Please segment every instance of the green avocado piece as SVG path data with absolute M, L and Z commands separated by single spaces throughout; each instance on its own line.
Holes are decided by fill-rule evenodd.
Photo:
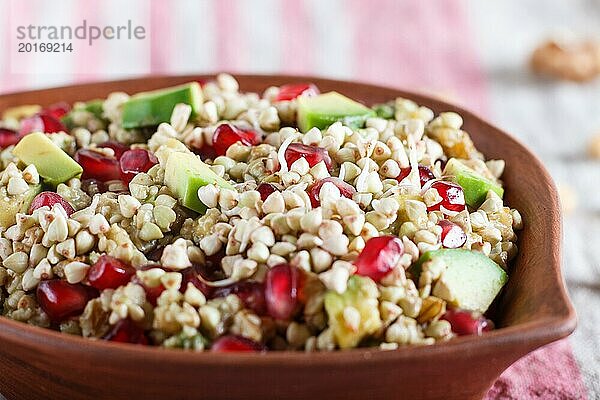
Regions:
M 103 108 L 104 100 L 102 99 L 95 99 L 85 103 L 84 109 L 89 112 L 93 114 L 96 118 L 100 119 L 104 119 L 103 112 Z
M 36 195 L 42 191 L 42 185 L 38 184 L 30 187 L 26 192 L 19 195 L 8 196 L 3 189 L 0 193 L 0 227 L 7 228 L 17 223 L 15 217 L 17 213 L 27 213 L 32 202 Z
M 165 184 L 173 194 L 177 196 L 183 206 L 202 214 L 206 212 L 207 207 L 199 200 L 198 193 L 198 189 L 202 186 L 211 184 L 215 184 L 223 188 L 234 189 L 232 185 L 214 172 L 194 154 L 179 152 L 173 152 L 167 159 L 165 171 Z
M 394 106 L 388 103 L 380 103 L 382 104 L 377 104 L 372 107 L 372 108 L 375 112 L 377 116 L 377 117 L 387 119 L 393 119 L 395 115 L 395 111 Z
M 504 190 L 501 185 L 483 176 L 457 159 L 451 158 L 447 163 L 444 170 L 443 175 L 451 176 L 451 179 L 463 188 L 466 203 L 472 207 L 479 207 L 484 201 L 489 190 L 494 191 L 498 196 L 503 197 Z
M 496 263 L 480 252 L 462 249 L 442 249 L 426 252 L 409 270 L 417 280 L 420 275 L 423 263 L 431 260 L 440 259 L 447 267 L 433 287 L 433 294 L 460 308 L 473 311 L 485 312 L 498 294 L 508 279 L 506 272 Z
M 189 104 L 192 108 L 192 116 L 197 115 L 202 103 L 202 94 L 200 86 L 197 82 L 193 82 L 184 85 L 153 91 L 139 93 L 131 97 L 128 101 L 123 104 L 122 117 L 122 126 L 126 129 L 130 129 L 157 126 L 161 123 L 170 121 L 171 115 L 175 106 L 180 103 Z
M 72 178 L 81 174 L 83 170 L 81 166 L 65 152 L 55 144 L 44 134 L 39 132 L 35 132 L 24 136 L 12 151 L 14 155 L 27 165 L 34 164 L 39 174 L 45 182 L 54 186 L 67 181 Z
M 89 101 L 84 104 L 83 108 L 77 108 L 77 110 L 82 110 L 87 111 L 94 115 L 94 117 L 101 120 L 105 120 L 103 113 L 103 106 L 104 100 L 100 99 L 95 99 Z M 61 122 L 70 130 L 75 127 L 75 123 L 73 122 L 73 118 L 72 114 L 74 109 L 61 118 Z
M 382 325 L 378 305 L 378 291 L 377 286 L 374 281 L 367 277 L 354 275 L 349 278 L 347 288 L 345 292 L 341 294 L 334 291 L 330 290 L 325 294 L 324 303 L 328 317 L 329 325 L 333 331 L 335 339 L 341 349 L 356 347 L 362 339 L 375 333 Z M 358 327 L 351 327 L 344 321 L 344 310 L 348 307 L 352 307 L 359 311 L 360 321 Z
M 321 129 L 325 129 L 335 122 L 340 121 L 344 124 L 353 128 L 362 128 L 367 118 L 373 117 L 377 114 L 371 109 L 366 106 L 336 92 L 329 92 L 319 95 L 310 97 L 306 96 L 298 98 L 297 125 L 302 132 L 306 132 L 314 127 Z

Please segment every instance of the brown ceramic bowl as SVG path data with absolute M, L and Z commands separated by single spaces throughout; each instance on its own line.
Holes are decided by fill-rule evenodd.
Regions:
M 268 86 L 297 81 L 313 81 L 323 91 L 336 90 L 370 105 L 400 96 L 409 98 L 438 112 L 450 110 L 459 112 L 464 118 L 466 131 L 470 132 L 477 146 L 489 158 L 506 159 L 506 200 L 522 212 L 525 228 L 520 234 L 519 253 L 506 288 L 497 304 L 498 329 L 481 337 L 460 337 L 445 343 L 424 347 L 412 347 L 391 351 L 360 349 L 328 353 L 276 352 L 265 354 L 224 354 L 196 353 L 88 340 L 22 324 L 0 317 L 0 392 L 9 399 L 155 399 L 178 398 L 229 399 L 353 399 L 386 398 L 429 399 L 477 399 L 482 397 L 502 371 L 522 356 L 541 346 L 569 335 L 576 326 L 575 313 L 566 293 L 560 269 L 561 223 L 558 200 L 554 184 L 539 160 L 515 139 L 465 110 L 434 99 L 393 89 L 362 84 L 302 77 L 270 76 L 238 76 L 242 90 L 262 92 Z M 117 82 L 99 83 L 5 95 L 0 96 L 0 110 L 20 104 L 49 104 L 60 101 L 89 100 L 116 91 L 137 92 L 210 77 L 202 76 L 156 77 Z

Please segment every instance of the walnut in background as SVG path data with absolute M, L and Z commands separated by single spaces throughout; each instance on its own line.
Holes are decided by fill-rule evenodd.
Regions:
M 539 74 L 553 77 L 558 79 L 582 82 L 591 80 L 600 75 L 600 42 L 588 40 L 582 41 L 576 41 L 565 43 L 551 40 L 542 44 L 536 48 L 532 55 L 530 63 L 533 71 Z

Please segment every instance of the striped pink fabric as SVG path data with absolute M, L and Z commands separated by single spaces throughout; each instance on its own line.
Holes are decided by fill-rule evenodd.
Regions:
M 170 10 L 171 2 L 167 1 L 153 1 L 151 7 L 151 26 L 150 30 L 151 46 L 151 74 L 165 74 L 169 73 L 169 64 L 170 56 L 169 51 L 172 44 L 170 28 L 172 26 L 170 18 L 171 14 Z
M 497 380 L 486 396 L 486 400 L 500 399 L 505 400 L 537 399 L 552 400 L 584 400 L 588 398 L 578 365 L 573 356 L 573 352 L 569 342 L 565 339 L 538 350 L 517 361 Z
M 258 24 L 242 11 L 243 2 L 232 0 L 162 0 L 151 2 L 151 39 L 150 70 L 153 74 L 226 71 L 239 72 L 255 72 L 246 66 L 256 64 L 257 58 L 278 53 L 278 59 L 264 70 L 293 74 L 308 74 L 347 78 L 441 95 L 481 113 L 487 113 L 486 85 L 482 66 L 475 50 L 464 5 L 460 0 L 420 1 L 381 0 L 367 3 L 361 0 L 282 0 L 263 0 L 251 3 L 272 17 Z M 586 391 L 569 343 L 565 340 L 536 351 L 516 363 L 503 374 L 487 395 L 487 399 L 586 399 Z M 0 5 L 1 32 L 4 45 L 0 55 L 0 91 L 5 92 L 26 89 L 45 84 L 34 77 L 11 72 L 9 64 L 10 50 L 8 44 L 9 29 L 6 4 Z M 61 77 L 58 82 L 63 84 L 100 79 L 111 79 L 118 70 L 118 59 L 112 58 L 111 67 L 101 74 L 79 74 Z M 106 62 L 102 45 L 84 50 L 79 62 L 83 66 Z M 197 16 L 198 26 L 182 25 L 172 11 L 180 8 L 181 13 L 200 12 L 198 6 L 209 13 Z M 102 7 L 99 0 L 79 2 L 73 16 L 75 22 L 85 9 Z M 205 69 L 200 70 L 186 60 L 182 52 L 190 54 L 200 53 Z M 273 43 L 254 43 L 254 32 L 260 30 L 274 38 Z M 202 35 L 208 35 L 215 47 L 208 49 L 195 47 Z M 262 53 L 250 54 L 249 48 L 261 49 Z M 36 12 L 23 6 L 22 12 Z M 331 35 L 335 29 L 345 35 Z
M 314 67 L 314 57 L 310 50 L 310 44 L 317 40 L 310 29 L 308 33 L 306 28 L 311 26 L 310 18 L 303 2 L 294 0 L 284 0 L 281 17 L 287 22 L 282 27 L 282 43 L 285 43 L 282 49 L 282 63 L 281 68 L 285 73 L 294 74 L 310 74 L 310 70 Z

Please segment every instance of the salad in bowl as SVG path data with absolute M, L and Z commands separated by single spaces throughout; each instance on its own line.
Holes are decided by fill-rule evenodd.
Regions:
M 219 74 L 214 81 L 197 82 L 131 95 L 118 91 L 103 99 L 47 107 L 17 106 L 3 112 L 0 129 L 0 314 L 8 318 L 93 339 L 212 352 L 289 350 L 322 351 L 374 346 L 386 350 L 412 345 L 429 345 L 461 335 L 481 335 L 495 326 L 485 314 L 507 281 L 510 262 L 517 254 L 516 233 L 524 225 L 520 213 L 503 203 L 503 160 L 486 160 L 462 128 L 462 117 L 453 111 L 434 115 L 432 110 L 402 97 L 368 107 L 337 92 L 321 93 L 313 83 L 303 83 L 269 87 L 263 94 L 243 93 L 232 75 Z

